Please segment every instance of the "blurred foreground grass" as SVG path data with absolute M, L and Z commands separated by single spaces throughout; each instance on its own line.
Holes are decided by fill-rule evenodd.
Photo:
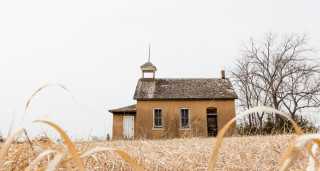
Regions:
M 100 142 L 89 141 L 78 143 L 74 143 L 76 149 L 79 154 L 89 149 L 93 149 L 99 147 L 107 147 L 113 149 L 118 149 L 125 152 L 145 170 L 204 170 L 208 169 L 208 165 L 212 154 L 212 150 L 217 138 L 183 138 L 181 139 L 157 140 L 130 140 L 98 141 Z M 217 158 L 216 169 L 221 170 L 278 170 L 286 148 L 297 138 L 297 135 L 275 135 L 273 136 L 228 137 L 224 139 Z M 33 150 L 28 142 L 20 144 L 13 145 L 8 152 L 1 169 L 6 170 L 22 170 L 32 163 L 39 154 L 45 151 L 51 150 L 55 150 L 63 152 L 71 157 L 67 147 L 64 143 L 49 140 L 44 142 L 33 141 Z M 114 151 L 104 151 L 82 158 L 83 163 L 86 170 L 128 170 L 132 169 L 130 164 Z M 292 168 L 295 169 L 305 169 L 308 163 L 306 156 L 302 153 L 298 158 Z M 40 169 L 47 166 L 53 159 L 56 153 L 50 153 L 43 158 L 40 162 L 36 164 L 35 169 Z M 70 168 L 78 170 L 77 166 L 74 162 L 70 162 Z M 65 169 L 66 165 L 61 165 L 57 168 Z

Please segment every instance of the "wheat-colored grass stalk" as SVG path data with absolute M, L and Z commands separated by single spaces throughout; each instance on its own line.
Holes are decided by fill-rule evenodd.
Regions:
M 67 135 L 60 127 L 53 123 L 48 121 L 42 120 L 36 120 L 25 124 L 21 126 L 17 129 L 11 134 L 9 136 L 5 142 L 0 152 L 0 166 L 1 166 L 4 158 L 8 153 L 9 148 L 14 140 L 18 140 L 20 136 L 21 131 L 24 131 L 25 135 L 26 135 L 31 148 L 33 149 L 32 144 L 24 128 L 30 124 L 38 122 L 43 123 L 49 125 L 58 131 L 62 138 L 63 138 L 66 145 L 72 156 L 72 157 L 64 159 L 65 155 L 59 151 L 53 150 L 49 150 L 40 154 L 29 166 L 27 170 L 34 168 L 37 163 L 41 160 L 41 158 L 53 152 L 57 154 L 54 159 L 50 162 L 48 166 L 44 167 L 41 169 L 52 170 L 61 164 L 66 164 L 68 168 L 71 168 L 69 162 L 74 159 L 78 170 L 85 170 L 83 162 L 74 145 L 70 139 Z M 91 153 L 95 153 L 105 151 L 114 151 L 124 158 L 135 170 L 142 170 L 135 160 L 132 159 L 129 155 L 122 151 L 117 149 L 105 148 L 101 148 L 99 149 L 95 149 L 87 151 L 82 157 L 83 157 Z M 58 86 L 70 93 L 66 88 L 66 87 L 61 84 L 45 84 L 34 92 L 31 97 L 27 101 L 22 121 L 23 122 L 26 112 L 33 98 L 42 90 L 47 87 L 52 86 Z M 23 149 L 21 147 L 19 155 L 16 155 L 15 161 L 17 161 Z M 16 162 L 12 163 L 15 164 Z
M 7 140 L 4 145 L 4 147 L 1 151 L 0 156 L 0 166 L 2 163 L 2 161 L 4 157 L 7 153 L 11 145 L 15 138 L 19 136 L 19 134 L 24 128 L 26 126 L 33 123 L 39 122 L 44 123 L 51 126 L 56 129 L 64 140 L 69 150 L 72 155 L 74 160 L 77 165 L 79 170 L 85 170 L 83 164 L 83 163 L 73 144 L 69 138 L 63 130 L 55 124 L 51 122 L 47 121 L 37 120 L 28 123 L 20 127 L 16 130 L 15 130 L 13 134 L 11 134 L 9 138 Z
M 55 170 L 55 169 L 60 161 L 64 158 L 64 155 L 61 153 L 57 153 L 54 158 L 54 159 L 50 161 L 50 164 L 49 162 L 47 169 L 46 167 L 46 171 L 51 171 Z
M 7 140 L 4 145 L 4 146 L 1 150 L 0 160 L 0 164 L 1 166 L 4 156 L 7 154 L 10 147 L 12 143 L 23 129 L 24 129 L 24 127 L 32 123 L 40 122 L 51 126 L 56 129 L 64 140 L 64 141 L 72 156 L 71 158 L 63 160 L 64 157 L 60 157 L 63 156 L 61 152 L 51 150 L 43 154 L 40 154 L 38 158 L 35 161 L 39 160 L 45 155 L 52 152 L 55 152 L 59 154 L 55 160 L 51 163 L 50 168 L 49 167 L 46 169 L 52 169 L 53 165 L 55 167 L 61 164 L 66 163 L 72 160 L 74 160 L 77 165 L 79 171 L 80 170 L 85 170 L 81 157 L 85 157 L 91 154 L 99 152 L 108 151 L 113 151 L 117 153 L 121 156 L 136 170 L 142 170 L 135 160 L 132 159 L 129 155 L 122 151 L 117 149 L 107 148 L 96 148 L 88 151 L 84 153 L 80 156 L 76 150 L 74 145 L 66 134 L 60 127 L 53 123 L 48 121 L 38 120 L 31 122 L 24 125 L 20 127 L 16 130 L 14 132 Z M 34 163 L 30 164 L 30 169 L 34 167 Z
M 318 145 L 317 144 L 313 144 L 312 148 L 312 152 L 313 156 L 310 156 L 309 159 L 309 163 L 307 168 L 306 169 L 306 170 L 311 171 L 317 170 L 315 169 L 318 167 L 318 163 L 316 159 L 315 160 L 316 153 L 318 149 Z
M 314 170 L 319 169 L 319 164 L 317 160 L 317 153 L 316 153 L 319 146 L 320 136 L 320 134 L 306 134 L 298 137 L 287 149 L 281 163 L 280 170 L 287 170 L 293 163 L 296 157 L 302 150 L 306 150 L 307 154 L 309 157 L 309 164 L 307 168 L 307 170 Z M 314 143 L 312 146 L 310 144 Z
M 39 154 L 35 160 L 34 158 L 34 161 L 27 167 L 25 171 L 31 171 L 41 160 L 49 154 L 52 153 L 57 153 L 57 151 L 53 150 L 48 150 L 46 151 L 45 151 Z
M 58 126 L 51 122 L 43 120 L 37 120 L 24 124 L 10 134 L 4 144 L 0 144 L 0 167 L 4 165 L 9 166 L 4 170 L 13 170 L 13 169 L 29 171 L 39 166 L 38 170 L 53 170 L 59 167 L 65 167 L 64 169 L 73 170 L 71 169 L 84 170 L 87 166 L 92 168 L 94 164 L 105 163 L 108 159 L 108 164 L 111 165 L 109 169 L 116 169 L 115 166 L 121 167 L 118 169 L 128 169 L 124 160 L 117 160 L 120 156 L 135 170 L 142 170 L 142 162 L 145 169 L 150 170 L 159 170 L 172 168 L 192 170 L 195 169 L 207 169 L 208 165 L 203 164 L 209 162 L 209 166 L 209 170 L 214 170 L 218 155 L 218 151 L 221 146 L 223 138 L 231 125 L 235 123 L 236 119 L 252 113 L 263 112 L 273 113 L 285 117 L 291 122 L 298 137 L 286 150 L 282 158 L 280 165 L 280 170 L 288 170 L 304 149 L 309 159 L 307 170 L 314 170 L 319 169 L 319 163 L 317 159 L 317 150 L 320 145 L 320 134 L 313 134 L 303 135 L 303 132 L 293 120 L 281 111 L 268 107 L 263 106 L 249 109 L 231 120 L 220 130 L 213 148 L 211 159 L 202 157 L 207 151 L 200 146 L 194 145 L 190 147 L 198 153 L 190 155 L 184 154 L 190 152 L 186 146 L 176 146 L 175 150 L 179 151 L 173 153 L 171 146 L 176 145 L 178 140 L 171 140 L 175 142 L 170 142 L 166 140 L 153 142 L 140 141 L 139 151 L 132 151 L 131 148 L 136 145 L 139 141 L 135 142 L 121 141 L 125 144 L 123 149 L 104 147 L 100 147 L 85 151 L 91 144 L 91 142 L 81 144 L 82 148 L 78 151 L 76 147 L 80 144 L 73 143 L 64 131 Z M 57 143 L 49 140 L 45 142 L 30 141 L 20 144 L 17 143 L 23 132 L 28 137 L 25 127 L 34 123 L 43 123 L 52 127 L 59 132 L 65 143 Z M 40 88 L 31 96 L 26 105 L 25 114 L 29 106 L 31 101 L 35 95 L 48 86 L 59 86 L 65 90 L 68 91 L 62 84 L 46 84 Z M 129 155 L 131 151 L 132 157 L 140 158 L 140 162 L 141 166 Z M 118 155 L 107 156 L 105 152 L 114 152 Z M 239 169 L 241 166 L 234 165 L 227 168 Z M 242 162 L 243 158 L 239 153 L 238 157 Z M 193 158 L 196 156 L 200 157 L 198 161 Z M 149 149 L 148 151 L 142 152 L 143 148 Z M 25 155 L 23 151 L 32 151 Z M 278 150 L 274 150 L 278 154 L 282 154 Z M 30 156 L 34 160 L 27 160 Z M 223 152 L 228 153 L 230 148 Z M 46 156 L 47 158 L 46 162 L 43 161 Z M 210 141 L 215 139 L 204 139 Z M 157 154 L 153 151 L 157 149 Z M 86 160 L 85 165 L 82 160 Z M 21 155 L 25 158 L 20 159 Z M 159 142 L 163 143 L 159 146 Z M 199 165 L 199 161 L 203 163 Z M 210 145 L 212 142 L 208 142 Z
M 129 155 L 122 151 L 117 149 L 108 148 L 104 147 L 99 147 L 92 149 L 88 151 L 87 151 L 81 155 L 81 159 L 82 157 L 86 157 L 95 153 L 97 153 L 107 151 L 113 151 L 117 153 L 125 159 L 132 167 L 134 169 L 138 171 L 142 170 L 142 169 L 136 161 L 132 159 Z
M 216 142 L 214 146 L 212 156 L 209 165 L 209 170 L 214 170 L 217 157 L 218 151 L 221 145 L 222 140 L 228 130 L 231 126 L 231 125 L 235 123 L 236 119 L 250 114 L 253 113 L 261 112 L 274 113 L 284 117 L 288 119 L 292 124 L 295 130 L 296 134 L 301 135 L 303 134 L 302 130 L 300 128 L 289 116 L 282 112 L 273 108 L 264 106 L 260 106 L 258 107 L 254 107 L 250 109 L 247 110 L 239 115 L 238 115 L 228 122 L 218 133 Z

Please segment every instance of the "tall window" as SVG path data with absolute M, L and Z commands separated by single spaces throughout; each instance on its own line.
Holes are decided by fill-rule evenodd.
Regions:
M 153 124 L 153 128 L 163 128 L 163 114 L 162 109 L 156 108 L 155 107 L 153 117 L 154 119 Z
M 181 108 L 183 109 L 180 109 L 180 128 L 185 129 L 191 128 L 190 127 L 190 114 L 189 109 L 185 108 Z

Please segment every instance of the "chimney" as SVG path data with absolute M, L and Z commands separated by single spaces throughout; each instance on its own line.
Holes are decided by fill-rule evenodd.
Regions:
M 224 79 L 225 79 L 225 70 L 221 70 L 221 78 Z

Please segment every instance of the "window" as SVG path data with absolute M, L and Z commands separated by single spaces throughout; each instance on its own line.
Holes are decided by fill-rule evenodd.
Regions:
M 154 117 L 153 122 L 153 128 L 163 128 L 163 114 L 162 109 L 158 108 L 155 108 L 153 114 L 153 119 Z
M 183 109 L 180 109 L 180 128 L 183 129 L 189 129 L 190 127 L 190 114 L 189 109 L 185 108 L 181 108 Z

